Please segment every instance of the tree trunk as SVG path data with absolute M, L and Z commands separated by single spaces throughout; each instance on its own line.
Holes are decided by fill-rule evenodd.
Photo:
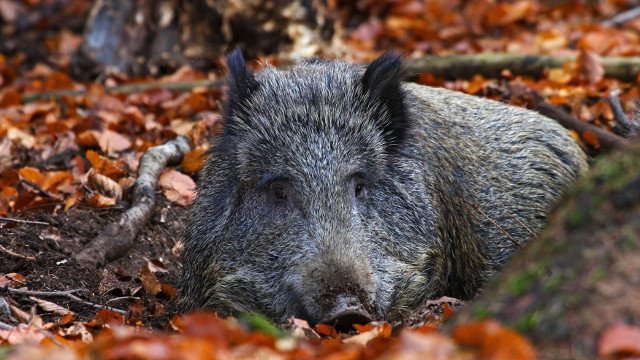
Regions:
M 129 74 L 155 74 L 187 64 L 197 67 L 209 68 L 217 62 L 219 57 L 235 46 L 242 47 L 248 58 L 255 58 L 269 54 L 282 53 L 284 59 L 295 59 L 317 55 L 333 36 L 333 20 L 327 16 L 325 0 L 277 0 L 271 1 L 251 0 L 247 1 L 235 0 L 208 1 L 204 0 L 164 0 L 160 1 L 108 0 L 97 0 L 87 21 L 82 43 L 72 62 L 73 76 L 86 79 L 107 72 L 114 71 Z

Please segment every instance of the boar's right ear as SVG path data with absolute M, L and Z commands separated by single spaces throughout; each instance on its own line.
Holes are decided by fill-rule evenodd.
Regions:
M 372 107 L 378 112 L 377 117 L 378 125 L 382 130 L 387 141 L 387 149 L 392 150 L 402 143 L 406 136 L 407 130 L 410 125 L 405 106 L 405 96 L 402 90 L 401 86 L 404 79 L 404 72 L 402 68 L 401 56 L 393 52 L 387 52 L 379 57 L 370 64 L 362 77 L 361 82 L 364 91 L 367 96 Z
M 241 104 L 259 87 L 259 84 L 253 75 L 246 66 L 242 51 L 238 48 L 237 48 L 227 56 L 228 77 L 228 90 L 225 111 L 226 120 L 228 121 L 233 113 L 239 109 Z

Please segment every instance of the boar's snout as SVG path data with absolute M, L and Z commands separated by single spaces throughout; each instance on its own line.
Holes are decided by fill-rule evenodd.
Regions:
M 353 330 L 353 324 L 359 324 L 364 325 L 374 320 L 370 313 L 365 308 L 357 297 L 346 295 L 341 295 L 336 298 L 335 305 L 320 322 L 326 324 L 334 326 L 338 331 L 347 332 Z

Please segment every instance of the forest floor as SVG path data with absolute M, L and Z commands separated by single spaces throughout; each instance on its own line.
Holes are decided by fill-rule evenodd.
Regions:
M 78 82 L 70 76 L 69 65 L 82 39 L 82 29 L 94 1 L 24 1 L 0 1 L 0 187 L 0 360 L 6 352 L 5 344 L 15 345 L 35 341 L 44 347 L 16 353 L 24 358 L 59 358 L 71 348 L 78 357 L 92 352 L 110 358 L 173 358 L 189 353 L 212 356 L 214 350 L 197 341 L 221 345 L 215 351 L 300 358 L 312 356 L 353 358 L 384 354 L 389 358 L 439 353 L 446 358 L 469 358 L 473 355 L 498 358 L 535 358 L 535 350 L 521 335 L 490 320 L 458 326 L 451 336 L 439 333 L 433 328 L 459 310 L 460 303 L 451 298 L 428 304 L 409 323 L 418 329 L 393 336 L 390 324 L 374 323 L 349 337 L 294 321 L 290 332 L 307 336 L 292 345 L 290 337 L 256 320 L 225 322 L 206 316 L 175 319 L 175 300 L 180 274 L 180 255 L 185 207 L 194 196 L 192 187 L 210 136 L 221 131 L 223 54 L 212 60 L 212 69 L 201 70 L 185 66 L 163 76 L 132 77 L 110 73 L 91 83 Z M 640 20 L 636 18 L 605 26 L 604 22 L 634 5 L 626 1 L 560 2 L 556 8 L 540 1 L 396 1 L 376 0 L 341 9 L 337 18 L 346 28 L 341 44 L 349 46 L 351 58 L 365 63 L 382 50 L 397 49 L 416 62 L 424 55 L 472 54 L 494 52 L 575 57 L 559 67 L 548 68 L 536 76 L 501 71 L 497 77 L 479 74 L 467 79 L 421 73 L 411 80 L 543 111 L 529 95 L 533 93 L 581 125 L 568 131 L 593 156 L 615 149 L 624 139 L 615 133 L 621 124 L 606 98 L 616 90 L 624 115 L 633 115 L 640 97 L 639 78 L 623 80 L 607 75 L 603 58 L 640 56 Z M 73 260 L 110 222 L 117 221 L 130 204 L 129 190 L 137 172 L 139 158 L 148 148 L 165 143 L 179 135 L 187 136 L 194 146 L 183 162 L 164 171 L 152 216 L 126 255 L 97 270 L 81 266 Z M 549 297 L 534 288 L 529 296 L 518 299 L 511 309 L 515 310 Z M 143 329 L 163 329 L 183 335 L 170 338 L 147 334 Z M 603 324 L 615 319 L 621 312 L 607 311 L 594 315 Z M 616 295 L 625 284 L 611 282 L 608 289 Z M 516 290 L 530 278 L 517 278 L 512 285 Z M 177 83 L 192 84 L 177 91 L 166 86 Z M 640 349 L 626 347 L 626 354 L 640 355 Z M 593 249 L 595 254 L 606 252 L 607 243 Z M 607 222 L 615 236 L 616 217 Z M 265 59 L 278 62 L 277 54 L 265 54 Z M 142 88 L 123 90 L 128 85 L 146 85 Z M 114 355 L 114 344 L 119 344 L 122 352 Z

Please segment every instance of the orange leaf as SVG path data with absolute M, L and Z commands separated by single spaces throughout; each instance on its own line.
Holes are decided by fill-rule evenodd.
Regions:
M 598 349 L 598 353 L 601 357 L 605 357 L 613 355 L 631 355 L 640 356 L 640 327 L 636 326 L 631 326 L 624 324 L 615 324 L 609 326 L 599 338 Z
M 24 179 L 28 180 L 36 184 L 40 185 L 43 179 L 44 179 L 44 175 L 36 168 L 26 166 L 18 170 L 18 174 Z
M 161 284 L 156 277 L 151 271 L 146 264 L 140 269 L 140 279 L 144 288 L 145 292 L 151 295 L 157 295 L 161 290 Z
M 587 130 L 582 133 L 582 138 L 584 142 L 593 147 L 597 149 L 600 148 L 599 140 L 598 139 L 596 135 L 591 131 Z
M 105 176 L 117 181 L 123 177 L 127 176 L 127 173 L 113 161 L 103 156 L 92 150 L 88 150 L 85 155 L 91 164 L 93 169 L 98 173 Z
M 333 326 L 326 324 L 318 324 L 315 327 L 317 333 L 330 337 L 335 338 L 339 337 L 338 336 L 338 334 L 336 330 Z
M 86 201 L 90 206 L 101 207 L 106 207 L 115 205 L 116 201 L 114 198 L 107 197 L 100 194 L 96 194 Z
M 205 150 L 206 152 L 206 147 L 202 146 L 199 146 L 194 149 L 186 154 L 185 155 L 181 164 L 183 170 L 188 173 L 195 173 L 199 172 L 202 168 L 206 159 Z
M 49 171 L 44 174 L 45 176 L 42 182 L 41 187 L 46 190 L 51 190 L 55 187 L 64 183 L 70 183 L 73 179 L 73 177 L 69 171 Z
M 443 319 L 446 320 L 450 318 L 454 315 L 454 311 L 448 303 L 444 303 L 443 308 Z
M 460 325 L 454 331 L 452 336 L 456 342 L 460 344 L 475 347 L 479 352 L 481 358 L 488 358 L 496 360 L 523 359 L 536 359 L 537 355 L 535 350 L 529 342 L 515 331 L 505 328 L 501 324 L 494 320 L 486 320 L 482 321 Z
M 0 285 L 3 286 L 21 286 L 25 284 L 26 284 L 27 280 L 24 276 L 18 273 L 7 273 L 9 274 L 4 274 L 0 279 Z
M 11 106 L 20 105 L 21 103 L 21 98 L 20 94 L 17 90 L 13 89 L 8 89 L 0 93 L 0 108 L 6 108 Z

